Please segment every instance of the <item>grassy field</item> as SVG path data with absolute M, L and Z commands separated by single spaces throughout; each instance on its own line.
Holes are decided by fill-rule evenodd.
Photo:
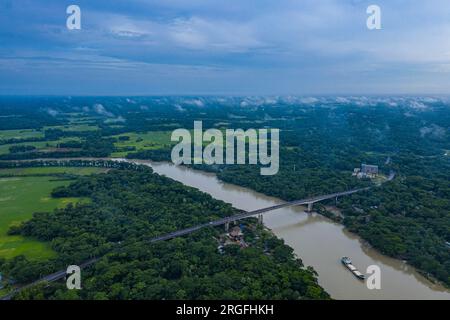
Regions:
M 134 147 L 137 149 L 131 152 L 146 150 L 156 149 L 160 149 L 164 147 L 170 147 L 178 142 L 170 142 L 172 131 L 154 131 L 156 132 L 138 133 L 126 133 L 114 136 L 114 138 L 118 138 L 122 136 L 127 136 L 131 139 L 124 141 L 119 141 L 115 143 L 115 147 L 118 148 Z M 120 151 L 112 153 L 112 157 L 124 157 L 131 151 Z M 221 129 L 224 141 L 226 137 L 224 129 Z M 267 141 L 261 138 L 260 143 L 267 143 Z M 209 144 L 209 142 L 203 142 L 204 147 Z M 191 130 L 191 137 L 193 140 L 193 130 Z M 250 142 L 257 143 L 258 143 L 258 139 Z M 242 138 L 237 138 L 238 141 L 242 141 Z M 249 143 L 250 139 L 246 139 Z
M 60 143 L 68 141 L 80 141 L 80 138 L 76 137 L 66 137 L 68 138 L 63 138 L 58 140 L 52 141 L 47 141 L 29 142 L 10 144 L 0 145 L 0 154 L 8 154 L 9 152 L 9 148 L 12 146 L 21 146 L 25 145 L 29 146 L 33 146 L 40 150 L 44 150 L 48 148 L 54 148 Z
M 154 132 L 140 133 L 126 133 L 118 135 L 112 137 L 118 138 L 122 136 L 128 136 L 130 139 L 126 141 L 119 141 L 115 143 L 116 148 L 135 147 L 137 151 L 154 149 L 158 149 L 162 148 L 171 144 L 170 138 L 171 134 L 171 131 L 152 131 Z M 123 157 L 129 152 L 125 151 L 116 152 L 111 155 L 114 157 Z
M 67 113 L 68 120 L 70 124 L 96 124 L 94 123 L 102 117 L 98 116 L 88 116 L 82 113 Z
M 15 139 L 40 138 L 44 136 L 43 132 L 31 129 L 24 129 L 22 130 L 0 130 L 0 140 Z
M 89 199 L 71 198 L 56 199 L 51 197 L 51 191 L 56 187 L 66 185 L 71 181 L 58 180 L 51 176 L 20 176 L 26 174 L 35 174 L 66 173 L 89 174 L 102 170 L 95 168 L 57 168 L 34 168 L 12 169 L 4 169 L 0 170 L 0 174 L 6 174 L 17 173 L 17 176 L 5 178 L 0 178 L 0 257 L 7 258 L 11 258 L 18 255 L 24 255 L 30 259 L 48 259 L 54 255 L 49 244 L 20 236 L 8 236 L 7 231 L 11 226 L 16 225 L 31 218 L 33 213 L 40 212 L 52 211 L 56 208 L 60 208 L 64 207 L 69 203 L 89 202 Z
M 44 127 L 46 128 L 44 129 L 57 129 L 70 132 L 79 131 L 95 131 L 99 129 L 98 126 L 90 124 L 91 123 L 73 123 L 69 125 L 59 126 Z
M 108 170 L 105 168 L 83 167 L 31 167 L 29 168 L 20 168 L 4 169 L 0 169 L 0 176 L 7 176 L 11 175 L 18 176 L 38 175 L 51 174 L 64 174 L 62 173 L 81 175 L 88 175 L 96 173 L 105 172 Z

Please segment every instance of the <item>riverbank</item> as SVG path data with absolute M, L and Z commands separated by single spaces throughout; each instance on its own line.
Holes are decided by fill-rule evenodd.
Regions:
M 349 227 L 344 222 L 344 216 L 339 208 L 333 205 L 325 205 L 318 202 L 315 206 L 315 212 L 319 213 L 325 217 L 344 226 L 344 228 Z M 364 239 L 361 232 L 354 228 L 351 232 L 358 235 L 361 239 L 362 243 L 373 250 L 377 250 L 381 254 L 401 262 L 409 264 L 408 260 L 404 260 L 401 256 L 391 255 L 382 248 L 384 247 L 376 246 L 374 243 L 370 243 L 369 239 Z M 448 292 L 450 288 L 449 286 L 439 280 L 431 274 L 417 268 L 412 265 L 408 265 L 412 268 L 419 274 L 424 277 L 432 283 L 442 287 Z M 201 171 L 215 174 L 221 182 L 234 184 L 228 179 L 223 179 L 221 173 L 217 174 L 215 170 L 209 170 L 203 166 L 185 166 L 188 168 Z M 389 177 L 385 177 L 384 182 L 392 181 L 396 175 L 392 170 Z M 245 183 L 240 184 L 243 181 L 238 179 L 238 185 L 251 190 L 256 191 L 250 187 Z M 383 183 L 377 182 L 375 187 L 380 187 Z M 288 201 L 287 199 L 283 199 L 283 201 Z M 255 192 L 261 192 L 260 190 Z
M 424 277 L 412 267 L 401 261 L 382 255 L 376 250 L 365 245 L 363 240 L 356 235 L 345 230 L 344 226 L 318 214 L 306 214 L 302 208 L 296 207 L 277 210 L 264 216 L 264 224 L 278 237 L 283 239 L 303 261 L 305 265 L 310 265 L 319 273 L 319 284 L 336 299 L 450 299 L 450 292 L 443 286 L 433 283 Z M 131 160 L 135 163 L 146 164 L 152 167 L 154 171 L 210 194 L 215 198 L 230 203 L 236 208 L 248 211 L 284 202 L 282 200 L 264 195 L 245 188 L 222 182 L 214 174 L 177 166 L 167 163 L 159 163 L 143 160 Z M 339 260 L 344 255 L 350 256 L 355 263 L 363 269 L 370 265 L 379 265 L 382 271 L 382 290 L 368 290 L 364 283 L 355 280 L 342 265 Z
M 369 246 L 365 245 L 365 241 L 345 229 L 342 224 L 337 223 L 318 214 L 306 214 L 302 208 L 297 207 L 276 210 L 264 217 L 264 223 L 278 238 L 282 238 L 288 245 L 294 249 L 295 254 L 303 260 L 304 264 L 312 266 L 319 273 L 319 284 L 336 299 L 450 299 L 450 292 L 441 285 L 432 283 L 419 274 L 415 269 L 403 262 L 383 255 Z M 151 166 L 157 174 L 161 174 L 207 193 L 217 199 L 230 203 L 236 208 L 249 211 L 282 203 L 281 199 L 270 197 L 252 190 L 219 181 L 215 174 L 191 169 L 186 167 L 175 166 L 169 163 L 160 163 L 142 160 L 111 159 L 117 161 L 126 161 Z M 367 266 L 375 264 L 381 267 L 382 273 L 382 290 L 368 290 L 364 283 L 355 280 L 342 265 L 339 260 L 341 256 L 349 256 L 364 271 Z

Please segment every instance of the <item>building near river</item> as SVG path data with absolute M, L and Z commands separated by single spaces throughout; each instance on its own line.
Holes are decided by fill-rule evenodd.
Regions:
M 361 172 L 364 174 L 369 175 L 367 174 L 373 175 L 377 175 L 379 171 L 378 166 L 376 165 L 370 165 L 362 164 L 361 167 Z
M 360 179 L 363 178 L 375 178 L 379 173 L 379 169 L 377 165 L 373 165 L 361 164 L 361 168 L 355 168 L 352 175 L 355 176 Z
M 243 233 L 240 227 L 239 226 L 235 226 L 231 231 L 229 234 L 230 238 L 236 241 L 241 241 L 243 238 Z

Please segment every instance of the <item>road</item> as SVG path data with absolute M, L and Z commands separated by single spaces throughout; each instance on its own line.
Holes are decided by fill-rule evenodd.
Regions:
M 264 208 L 238 214 L 226 217 L 191 227 L 166 234 L 148 240 L 148 244 L 163 241 L 190 234 L 204 228 L 224 225 L 228 223 L 267 213 L 279 209 L 287 207 L 307 204 L 314 203 L 329 199 L 350 195 L 359 192 L 368 190 L 372 187 L 368 187 L 364 188 L 354 189 L 347 191 L 324 195 L 288 202 Z M 1 298 L 1 300 L 9 300 L 16 294 L 22 290 L 42 282 L 53 282 L 62 279 L 66 276 L 66 270 L 61 270 L 46 276 L 27 285 L 17 288 L 7 295 Z M 81 269 L 85 268 L 97 262 L 101 258 L 92 258 L 80 264 L 79 265 Z
M 52 282 L 57 281 L 64 278 L 67 275 L 66 270 L 61 270 L 56 272 L 39 279 L 29 284 L 20 287 L 15 289 L 7 295 L 2 297 L 0 300 L 11 300 L 11 298 L 19 292 L 23 290 L 43 282 Z M 86 268 L 87 267 L 93 264 L 99 260 L 99 258 L 93 258 L 84 262 L 79 265 L 80 269 Z
M 149 240 L 150 243 L 166 240 L 192 233 L 198 230 L 208 227 L 213 227 L 240 220 L 259 215 L 263 214 L 279 209 L 287 207 L 301 205 L 318 202 L 325 200 L 348 195 L 370 189 L 370 186 L 365 188 L 355 189 L 343 192 L 336 193 L 298 200 L 287 202 L 277 205 L 243 213 L 223 218 L 206 223 L 195 226 L 170 233 Z

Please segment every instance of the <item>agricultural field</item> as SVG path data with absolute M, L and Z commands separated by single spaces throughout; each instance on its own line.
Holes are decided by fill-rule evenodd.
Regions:
M 37 130 L 31 129 L 24 129 L 22 130 L 0 130 L 0 140 L 17 139 L 42 138 L 44 136 L 43 132 Z
M 67 120 L 72 124 L 85 124 L 94 123 L 99 119 L 102 117 L 89 116 L 82 113 L 67 113 Z
M 61 143 L 69 141 L 81 141 L 81 139 L 77 137 L 65 137 L 67 138 L 62 138 L 58 140 L 52 141 L 47 141 L 27 142 L 23 142 L 14 144 L 10 144 L 0 145 L 0 155 L 10 153 L 9 148 L 13 146 L 33 146 L 40 151 L 50 150 L 56 148 L 59 143 Z
M 0 177 L 19 176 L 23 176 L 40 175 L 38 176 L 46 175 L 65 174 L 84 175 L 88 175 L 98 173 L 105 172 L 109 169 L 104 168 L 86 167 L 30 167 L 26 168 L 18 168 L 4 169 L 0 169 Z
M 45 212 L 52 211 L 57 208 L 61 208 L 66 206 L 70 203 L 88 202 L 90 199 L 80 198 L 67 198 L 57 199 L 51 197 L 51 191 L 58 186 L 68 185 L 71 180 L 61 180 L 49 174 L 61 173 L 82 174 L 86 175 L 102 171 L 105 169 L 91 168 L 73 168 L 58 167 L 54 168 L 36 168 L 0 169 L 0 258 L 12 258 L 19 255 L 23 255 L 32 260 L 44 260 L 53 257 L 54 253 L 51 248 L 49 243 L 45 243 L 20 236 L 10 236 L 6 234 L 11 226 L 17 225 L 31 218 L 34 212 Z M 15 176 L 6 177 L 4 176 L 15 174 Z M 48 176 L 38 176 L 38 175 L 48 174 Z M 30 176 L 33 174 L 37 176 Z
M 155 149 L 159 149 L 173 145 L 178 142 L 170 142 L 172 131 L 153 131 L 145 133 L 126 133 L 118 135 L 112 136 L 119 140 L 113 144 L 119 150 L 113 153 L 112 152 L 112 157 L 124 157 L 130 152 L 141 151 Z M 253 139 L 246 139 L 247 142 L 257 143 L 259 141 L 265 144 L 266 140 L 262 139 L 257 140 L 253 142 Z M 221 130 L 224 141 L 226 137 L 224 128 Z M 207 145 L 211 142 L 207 141 L 203 141 L 203 147 Z M 129 137 L 129 140 L 120 140 L 121 137 Z M 191 138 L 194 139 L 193 131 L 191 129 Z M 244 139 L 238 136 L 237 141 L 241 141 Z M 127 148 L 136 148 L 133 150 L 124 150 Z
M 75 123 L 75 122 L 68 125 L 45 127 L 45 129 L 57 129 L 69 132 L 88 131 L 95 131 L 99 129 L 98 126 L 94 125 L 90 123 Z
M 139 151 L 155 149 L 159 149 L 172 144 L 171 140 L 170 142 L 171 131 L 151 131 L 153 132 L 139 133 L 126 133 L 114 136 L 118 141 L 114 143 L 115 147 L 119 149 L 123 149 L 132 147 L 136 149 L 133 151 Z M 126 156 L 129 151 L 117 151 L 112 154 L 113 157 L 122 157 Z M 129 137 L 129 140 L 121 140 L 120 141 L 121 137 Z

